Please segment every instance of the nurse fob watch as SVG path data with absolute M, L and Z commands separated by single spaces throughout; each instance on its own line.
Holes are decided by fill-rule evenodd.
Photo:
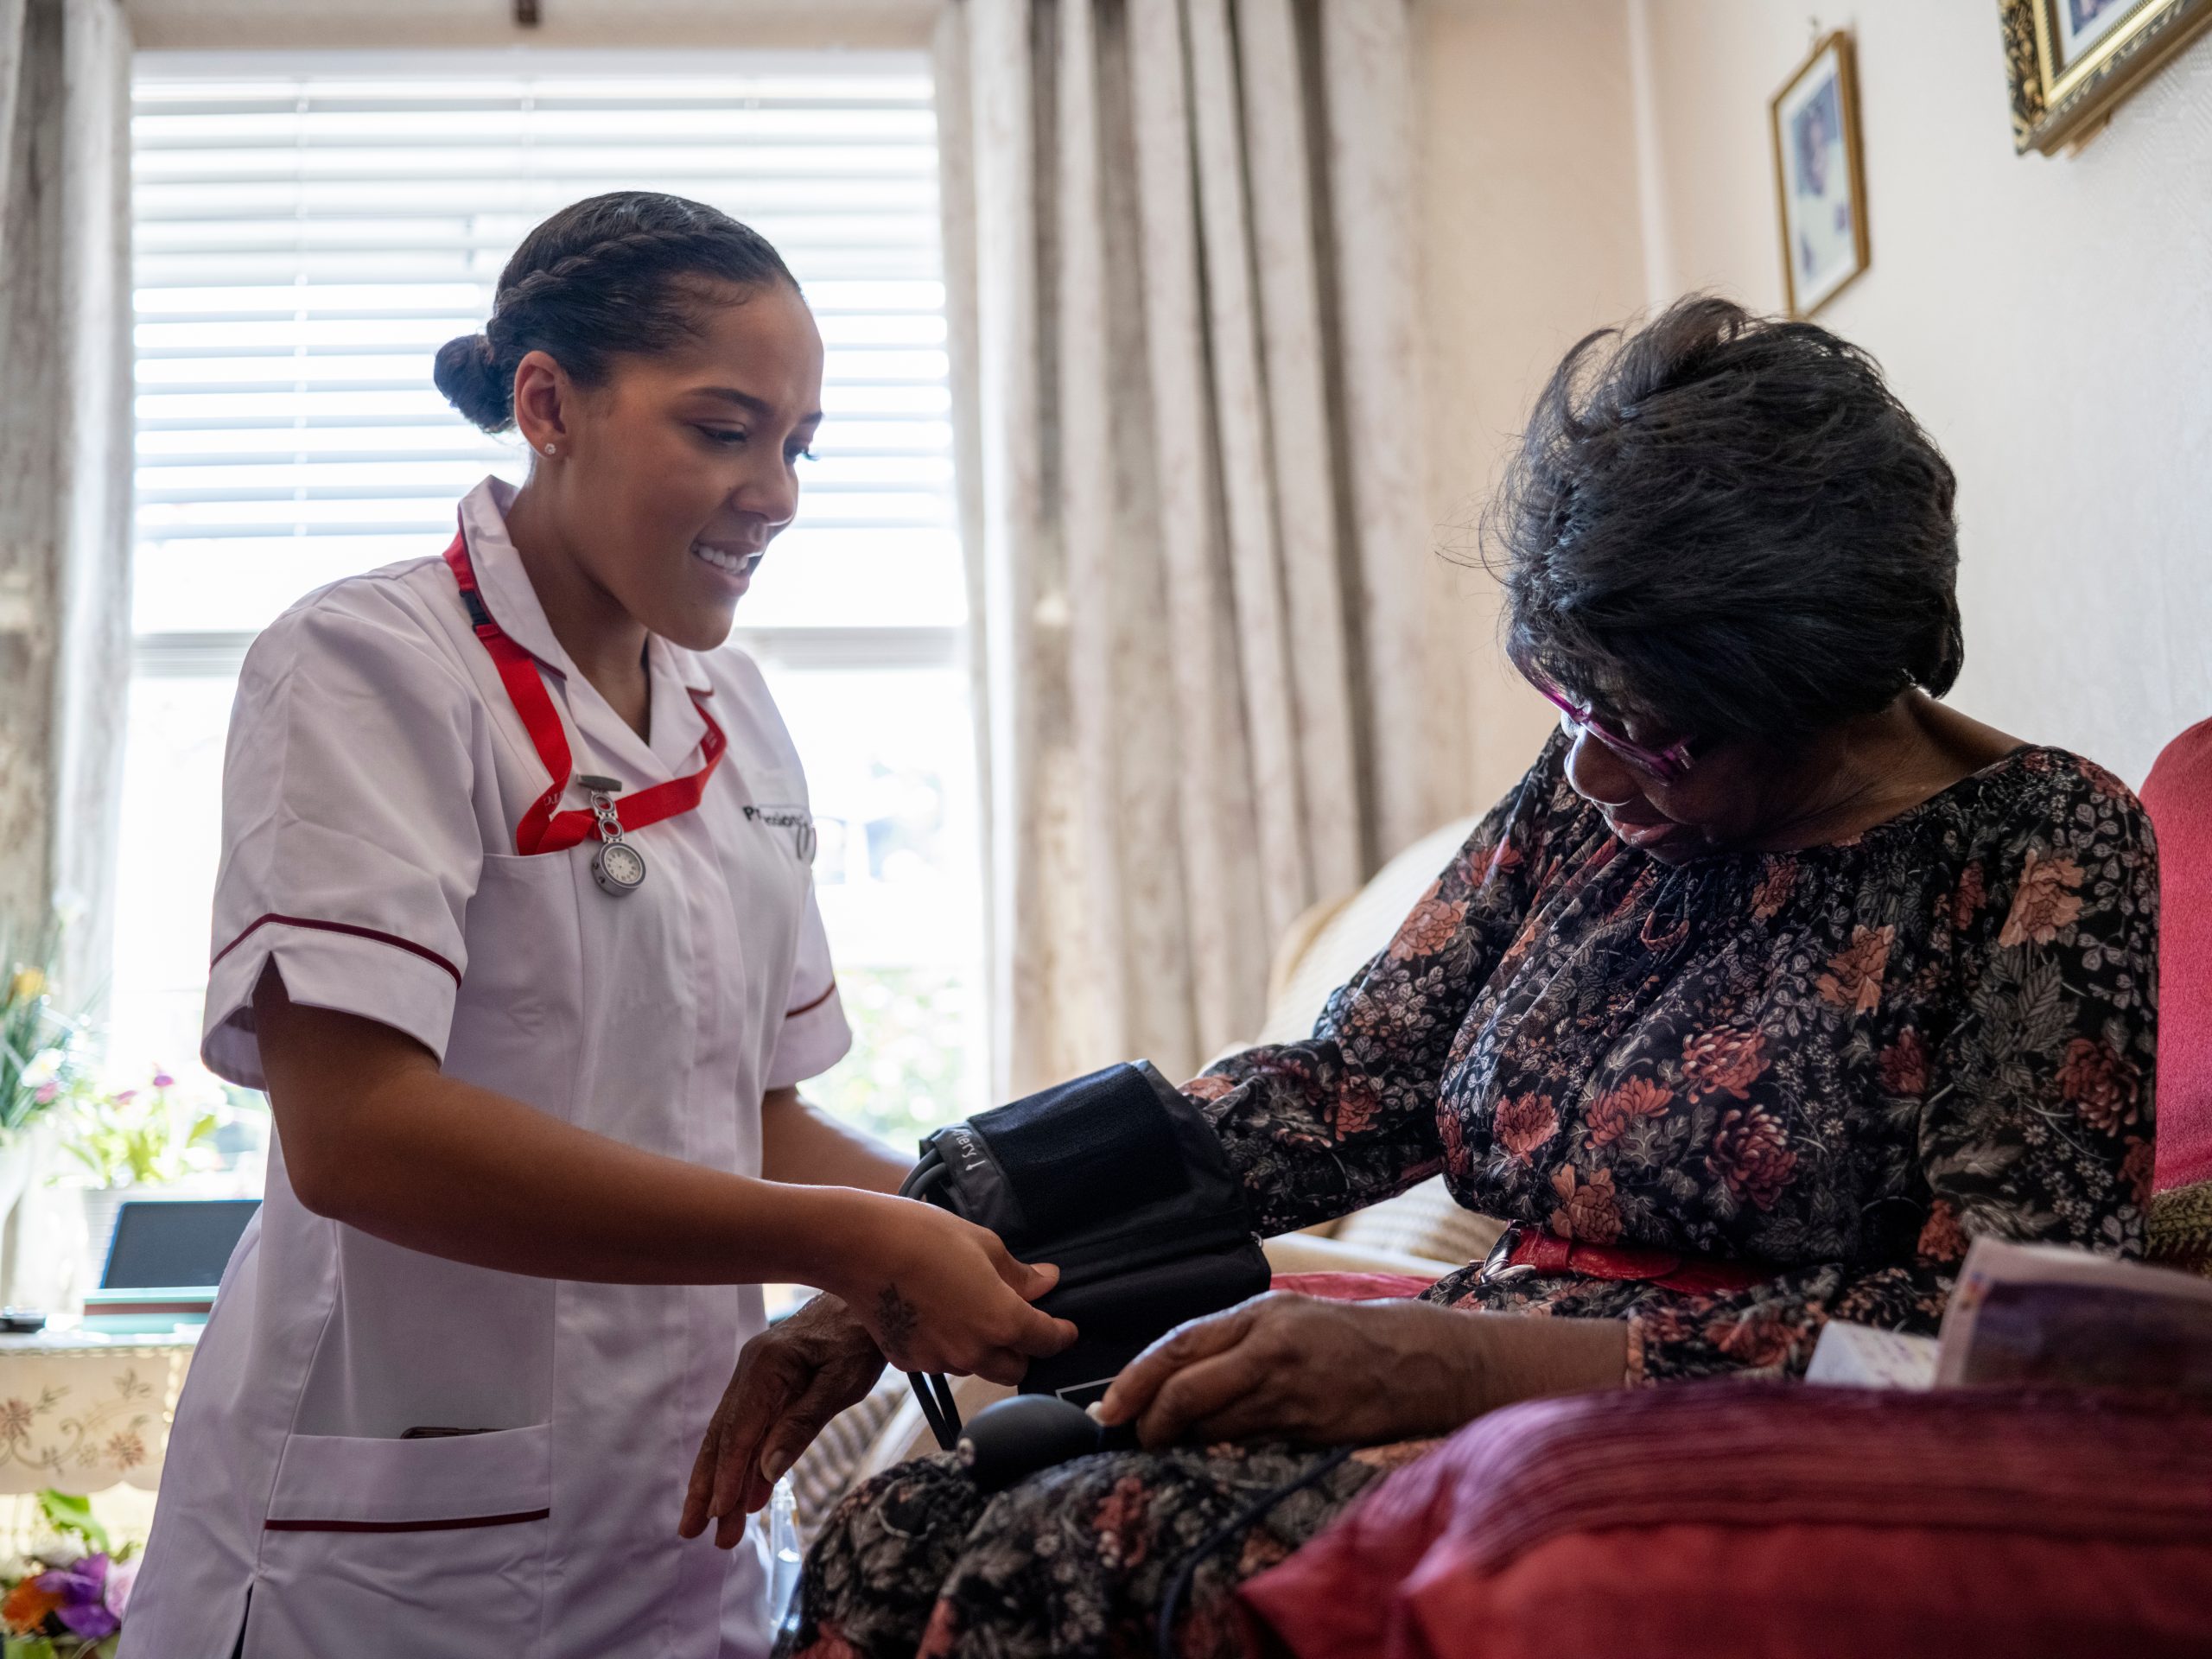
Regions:
M 626 841 L 612 796 L 622 787 L 619 779 L 588 775 L 578 778 L 578 784 L 586 791 L 600 840 L 590 866 L 594 878 L 602 890 L 615 897 L 627 896 L 639 888 L 646 875 L 646 863 L 635 848 Z

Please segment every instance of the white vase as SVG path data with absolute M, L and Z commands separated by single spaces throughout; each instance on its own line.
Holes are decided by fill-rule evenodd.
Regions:
M 0 1197 L 6 1199 L 4 1214 L 0 1216 L 0 1304 L 42 1310 L 51 1317 L 73 1313 L 83 1290 L 82 1206 L 75 1190 L 57 1187 L 51 1178 L 60 1162 L 60 1122 L 50 1113 L 10 1137 L 0 1154 Z
M 11 1132 L 0 1132 L 0 1229 L 4 1227 L 32 1180 L 40 1162 L 36 1120 L 31 1125 Z

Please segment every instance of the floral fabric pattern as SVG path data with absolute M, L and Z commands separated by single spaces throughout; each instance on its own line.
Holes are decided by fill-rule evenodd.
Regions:
M 1098 1455 L 1055 1467 L 987 1500 L 953 1458 L 941 1453 L 901 1465 L 861 1484 L 836 1510 L 807 1562 L 799 1629 L 778 1650 L 823 1659 L 950 1659 L 955 1655 L 988 1654 L 995 1659 L 1073 1659 L 1073 1656 L 1152 1655 L 1154 1612 L 1184 1561 L 1244 1506 L 1312 1471 L 1325 1454 L 1279 1444 Z M 1437 1443 L 1425 1440 L 1360 1451 L 1316 1484 L 1271 1507 L 1258 1522 L 1200 1560 L 1178 1609 L 1179 1650 L 1197 1659 L 1246 1653 L 1230 1593 L 1236 1583 L 1287 1557 L 1376 1479 Z
M 1788 853 L 1721 855 L 1672 868 L 1624 846 L 1564 779 L 1564 744 L 1554 737 L 1520 787 L 1484 820 L 1390 945 L 1333 997 L 1311 1040 L 1230 1056 L 1192 1088 L 1220 1129 L 1264 1232 L 1289 1231 L 1381 1200 L 1440 1169 L 1462 1204 L 1515 1224 L 1492 1258 L 1440 1281 L 1429 1299 L 1455 1306 L 1627 1319 L 1635 1381 L 1744 1370 L 1801 1374 L 1828 1316 L 1932 1333 L 1967 1244 L 1980 1234 L 2141 1253 L 2152 1122 L 2157 873 L 2148 822 L 2130 792 L 2102 769 L 2055 748 L 2027 747 L 1850 842 Z M 1771 1268 L 1752 1289 L 1709 1296 L 1504 1265 L 1516 1235 L 1534 1227 L 1586 1243 L 1639 1245 Z M 1355 1128 L 1338 1103 L 1359 1102 Z
M 189 1343 L 123 1344 L 50 1335 L 0 1355 L 0 1493 L 22 1494 L 53 1488 L 73 1493 L 99 1493 L 121 1484 L 151 1491 L 158 1483 L 166 1456 L 169 1416 L 193 1352 Z
M 2027 747 L 1851 842 L 1789 853 L 1724 855 L 1671 868 L 1623 845 L 1564 779 L 1564 744 L 1554 737 L 1520 786 L 1484 820 L 1386 949 L 1334 996 L 1309 1040 L 1235 1054 L 1187 1086 L 1221 1133 L 1260 1230 L 1277 1234 L 1346 1214 L 1441 1172 L 1462 1204 L 1512 1224 L 1491 1260 L 1450 1274 L 1426 1294 L 1446 1306 L 1625 1320 L 1631 1382 L 1730 1373 L 1801 1375 L 1828 1317 L 1931 1334 L 1970 1240 L 1982 1235 L 2141 1254 L 2152 1161 L 2157 874 L 2147 819 L 2122 785 L 2063 751 Z M 1082 1459 L 985 1503 L 939 1459 L 893 1470 L 851 1495 L 809 1560 L 797 1651 L 822 1656 L 1144 1654 L 1171 1568 L 1252 1493 L 1292 1479 L 1313 1456 L 1280 1447 L 1223 1447 Z M 1243 1652 L 1225 1590 L 1317 1531 L 1382 1466 L 1425 1446 L 1366 1450 L 1201 1567 L 1176 1645 L 1193 1659 Z M 1629 1245 L 1758 1268 L 1751 1286 L 1709 1294 L 1509 1264 L 1514 1243 L 1533 1229 L 1587 1245 Z

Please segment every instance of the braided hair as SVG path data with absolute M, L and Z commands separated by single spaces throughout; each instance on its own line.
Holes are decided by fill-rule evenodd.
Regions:
M 697 334 L 698 278 L 713 279 L 748 289 L 796 282 L 774 249 L 761 235 L 717 209 L 678 196 L 626 190 L 582 200 L 552 215 L 530 232 L 503 269 L 485 331 L 448 340 L 435 354 L 434 378 L 438 390 L 469 422 L 491 433 L 513 423 L 512 385 L 520 359 L 534 349 L 550 353 L 573 380 L 587 387 L 604 383 L 613 356 L 662 352 Z

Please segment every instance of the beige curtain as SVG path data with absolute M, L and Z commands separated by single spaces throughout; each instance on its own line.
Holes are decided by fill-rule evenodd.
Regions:
M 1258 1028 L 1271 942 L 1308 905 L 1354 887 L 1377 858 L 1430 827 L 1440 812 L 1429 760 L 1442 751 L 1427 584 L 1410 242 L 1408 22 L 1402 0 L 963 0 L 946 12 L 938 41 L 948 284 L 988 826 L 996 1090 L 1001 1096 L 1114 1059 L 1146 1055 L 1178 1075 Z
M 104 989 L 112 917 L 109 899 L 130 661 L 130 576 L 132 456 L 129 169 L 129 34 L 118 0 L 0 0 L 0 923 L 35 930 L 54 906 L 65 915 L 65 995 L 82 1001 Z

